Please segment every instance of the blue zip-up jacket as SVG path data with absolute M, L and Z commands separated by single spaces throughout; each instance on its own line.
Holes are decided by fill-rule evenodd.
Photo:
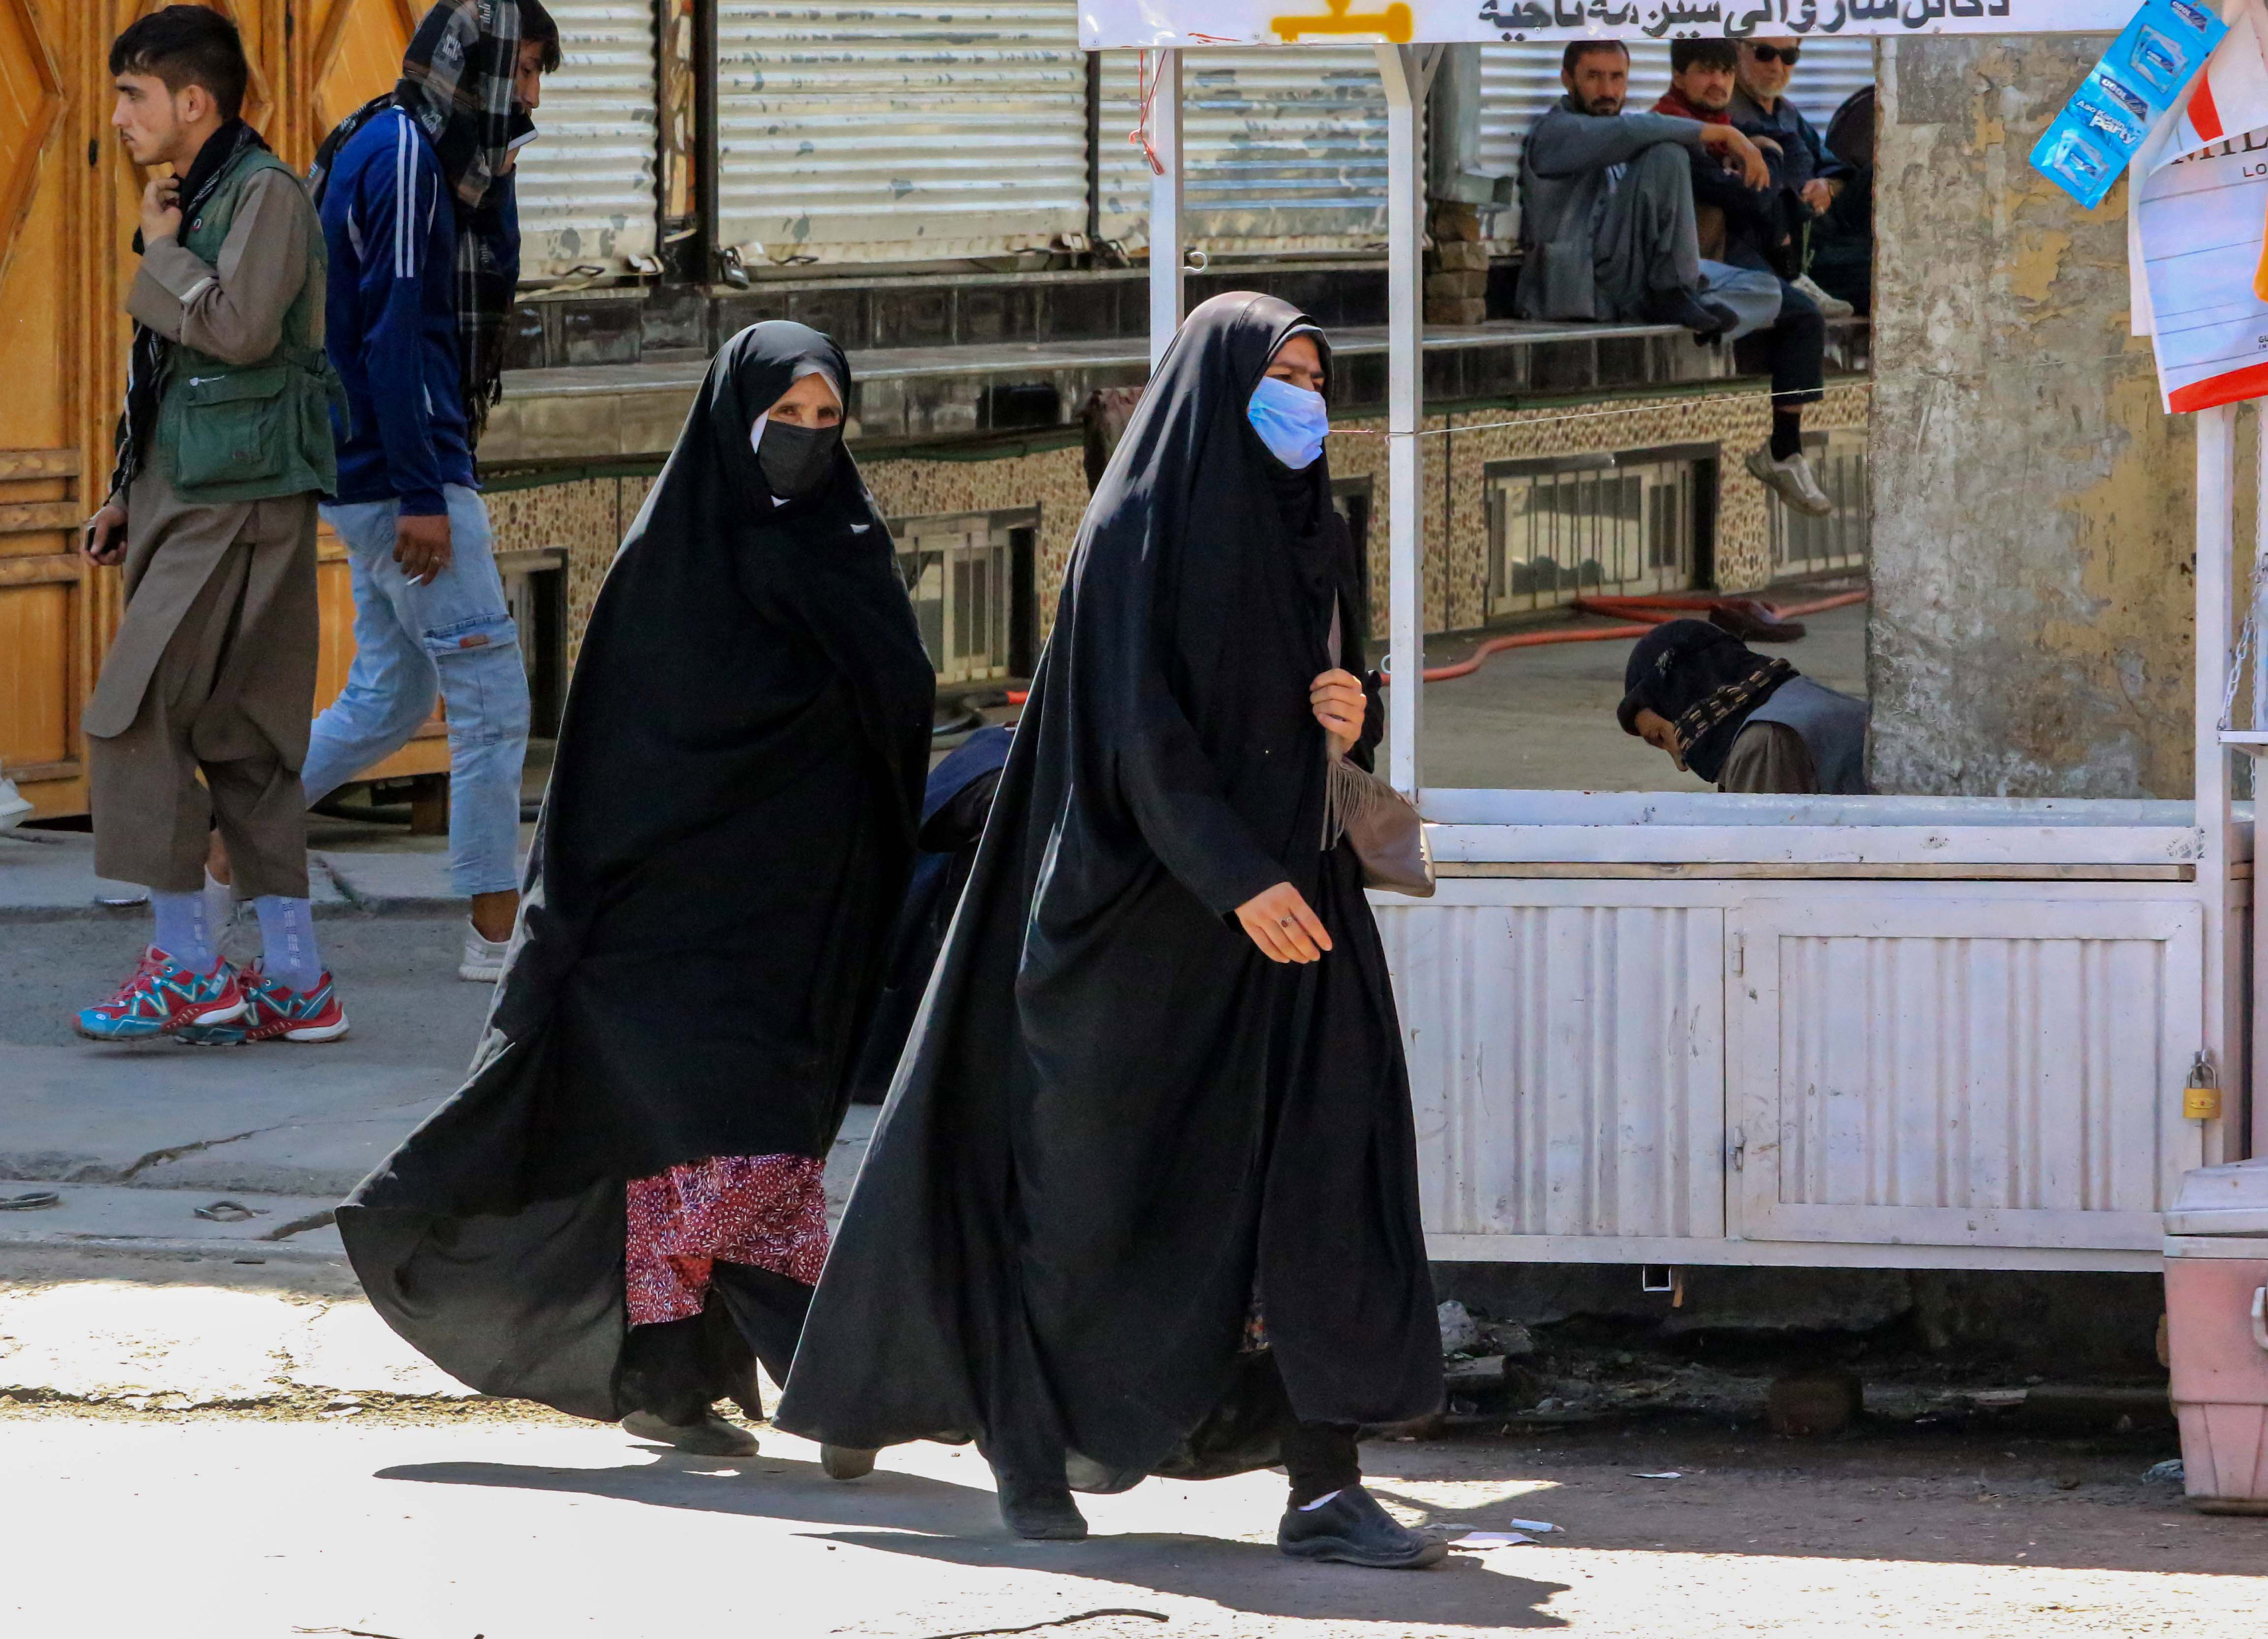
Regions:
M 445 484 L 475 485 L 462 396 L 455 305 L 456 216 L 444 173 L 423 130 L 400 109 L 387 109 L 370 120 L 340 151 L 325 188 L 320 214 L 329 259 L 327 347 L 345 388 L 351 423 L 338 430 L 339 502 L 399 499 L 405 516 L 445 515 Z M 512 260 L 518 261 L 516 213 L 508 193 L 504 206 Z

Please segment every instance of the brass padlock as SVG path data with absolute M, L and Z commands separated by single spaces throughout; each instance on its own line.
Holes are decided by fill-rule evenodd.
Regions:
M 2197 1121 L 2213 1121 L 2220 1118 L 2222 1108 L 2220 1091 L 2216 1084 L 2215 1075 L 2206 1054 L 2201 1050 L 2195 1057 L 2183 1095 L 2183 1119 Z

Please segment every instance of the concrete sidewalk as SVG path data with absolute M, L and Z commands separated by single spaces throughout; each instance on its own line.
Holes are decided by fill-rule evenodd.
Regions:
M 449 886 L 446 838 L 411 836 L 398 827 L 357 823 L 314 816 L 310 821 L 310 887 L 318 917 L 348 915 L 464 915 L 465 900 Z M 63 918 L 143 915 L 146 889 L 99 878 L 93 870 L 93 837 L 85 832 L 20 829 L 0 833 L 0 923 Z M 534 831 L 532 824 L 520 827 L 523 857 Z
M 493 989 L 455 977 L 463 926 L 453 903 L 442 914 L 360 915 L 347 909 L 319 923 L 319 939 L 353 1030 L 336 1044 L 194 1048 L 169 1040 L 113 1046 L 80 1040 L 71 1029 L 74 1012 L 114 990 L 146 935 L 146 911 L 92 912 L 0 924 L 0 1180 L 119 1187 L 117 1211 L 138 1191 L 253 1192 L 332 1203 L 345 1194 L 462 1081 L 483 1026 Z M 63 1222 L 54 1210 L 0 1216 L 0 1240 L 24 1230 L 41 1236 Z M 154 1229 L 113 1217 L 85 1231 L 149 1238 Z M 854 1168 L 869 1111 L 854 1111 L 843 1165 Z

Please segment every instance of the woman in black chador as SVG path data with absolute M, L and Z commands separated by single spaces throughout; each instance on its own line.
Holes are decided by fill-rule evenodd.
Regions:
M 800 325 L 770 321 L 743 330 L 718 353 L 665 469 L 622 545 L 597 601 L 577 668 L 529 872 L 525 916 L 468 1080 L 339 1210 L 338 1223 L 359 1278 L 387 1320 L 441 1367 L 484 1393 L 529 1398 L 710 1455 L 752 1454 L 754 1439 L 711 1408 L 727 1397 L 760 1417 L 753 1362 L 784 1380 L 827 1246 L 822 1180 L 909 870 L 927 762 L 933 679 L 884 527 L 841 440 L 849 369 L 833 342 Z
M 1395 1525 L 1360 1487 L 1355 1430 L 1433 1411 L 1441 1393 L 1438 1332 L 1418 1214 L 1411 1109 L 1389 979 L 1352 849 L 1325 843 L 1327 765 L 1335 746 L 1364 758 L 1379 717 L 1360 681 L 1361 579 L 1321 459 L 1328 350 L 1320 332 L 1283 301 L 1238 292 L 1197 308 L 1162 362 L 1087 511 L 1058 613 L 964 897 L 812 1310 L 779 1425 L 849 1447 L 974 1437 L 992 1466 L 1006 1522 L 1027 1537 L 1083 1536 L 1072 1489 L 1117 1490 L 1152 1473 L 1206 1478 L 1283 1462 L 1292 1488 L 1278 1540 L 1288 1554 L 1395 1568 L 1435 1562 L 1442 1546 Z

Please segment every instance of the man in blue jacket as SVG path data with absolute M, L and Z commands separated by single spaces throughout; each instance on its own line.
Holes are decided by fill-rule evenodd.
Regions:
M 1756 141 L 1774 143 L 1783 153 L 1786 186 L 1796 195 L 1808 223 L 1827 215 L 1851 184 L 1855 169 L 1837 156 L 1786 93 L 1800 56 L 1801 42 L 1794 37 L 1763 37 L 1738 42 L 1738 86 L 1728 110 L 1734 123 Z M 1849 317 L 1849 305 L 1829 296 L 1799 269 L 1794 283 L 1830 317 Z
M 530 718 L 529 694 L 514 621 L 506 605 L 474 467 L 473 447 L 498 388 L 503 346 L 518 275 L 519 243 L 512 169 L 515 151 L 533 136 L 541 76 L 561 64 L 558 29 L 537 0 L 438 0 L 416 29 L 396 90 L 352 114 L 324 143 L 312 176 L 330 261 L 328 345 L 350 406 L 340 434 L 337 500 L 321 510 L 349 550 L 356 602 L 356 656 L 345 691 L 314 721 L 303 783 L 310 805 L 400 748 L 431 714 L 437 688 L 445 702 L 451 749 L 451 876 L 471 908 L 460 977 L 485 981 L 498 977 L 517 913 L 520 783 Z

